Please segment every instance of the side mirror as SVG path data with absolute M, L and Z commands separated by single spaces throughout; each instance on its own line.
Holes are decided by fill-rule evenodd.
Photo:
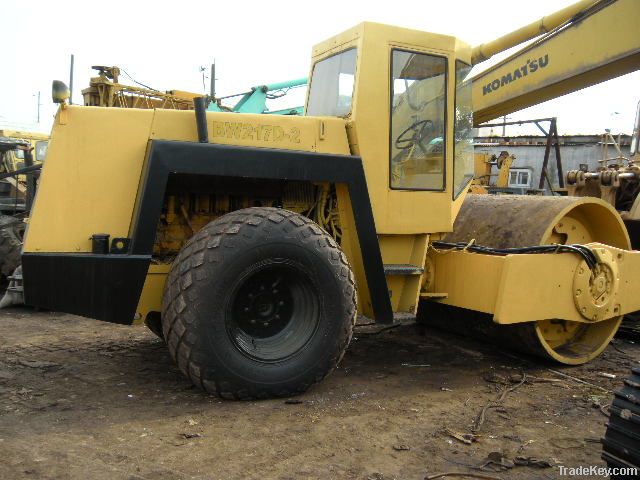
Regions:
M 70 90 L 64 82 L 57 80 L 53 80 L 52 85 L 52 98 L 54 103 L 61 104 L 65 104 L 70 97 Z

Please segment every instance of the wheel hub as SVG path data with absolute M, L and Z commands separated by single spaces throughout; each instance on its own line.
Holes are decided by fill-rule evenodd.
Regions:
M 618 314 L 619 308 L 615 301 L 619 281 L 618 276 L 618 269 L 615 257 L 612 252 L 604 248 L 596 248 L 594 252 L 598 259 L 598 264 L 591 271 L 583 260 L 575 272 L 573 289 L 575 305 L 583 317 L 590 321 L 598 321 L 613 317 Z
M 319 320 L 319 307 L 316 288 L 303 271 L 286 264 L 276 262 L 272 264 L 262 265 L 239 281 L 239 285 L 235 288 L 227 315 L 227 327 L 232 340 L 242 352 L 260 361 L 276 361 L 296 353 L 313 336 Z
M 257 338 L 265 338 L 275 335 L 284 328 L 291 318 L 291 298 L 289 285 L 285 284 L 282 277 L 262 275 L 258 278 L 250 280 L 245 285 L 246 301 L 240 311 L 236 312 L 238 316 L 238 326 L 248 334 Z M 242 297 L 237 300 L 242 304 Z

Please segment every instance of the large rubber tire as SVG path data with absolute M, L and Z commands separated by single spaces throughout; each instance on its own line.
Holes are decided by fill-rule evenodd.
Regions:
M 0 215 L 0 290 L 4 291 L 7 285 L 7 277 L 10 276 L 21 263 L 21 256 L 22 240 L 24 233 L 24 223 L 20 220 L 10 216 Z
M 610 414 L 606 432 L 602 441 L 603 447 L 602 457 L 607 463 L 610 468 L 635 468 L 640 470 L 640 368 L 632 368 L 632 374 L 630 378 L 625 379 L 623 387 L 615 393 L 615 397 L 609 410 Z M 615 476 L 611 479 L 637 478 L 633 476 Z
M 171 355 L 183 373 L 196 385 L 223 398 L 244 399 L 289 396 L 303 392 L 329 374 L 341 359 L 351 339 L 357 308 L 355 280 L 346 257 L 332 237 L 309 219 L 293 212 L 274 208 L 248 208 L 230 213 L 208 224 L 187 242 L 173 264 L 166 282 L 163 299 L 162 328 Z

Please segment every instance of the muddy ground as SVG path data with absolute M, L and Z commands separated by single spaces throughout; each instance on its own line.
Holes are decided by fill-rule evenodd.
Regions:
M 14 309 L 0 311 L 0 479 L 264 479 L 419 479 L 442 472 L 473 472 L 505 479 L 559 478 L 558 466 L 601 465 L 599 441 L 605 430 L 605 407 L 621 379 L 640 359 L 640 347 L 627 340 L 617 340 L 598 360 L 578 368 L 559 368 L 446 333 L 406 325 L 376 333 L 369 327 L 360 327 L 339 369 L 308 393 L 293 400 L 246 402 L 221 401 L 192 387 L 173 364 L 163 343 L 146 329 L 113 325 L 69 315 Z M 467 444 L 478 415 L 489 402 L 500 397 L 505 388 L 513 388 L 497 406 L 488 408 L 475 442 Z M 567 378 L 548 369 L 567 374 L 590 384 Z M 603 377 L 602 372 L 618 376 L 614 379 Z

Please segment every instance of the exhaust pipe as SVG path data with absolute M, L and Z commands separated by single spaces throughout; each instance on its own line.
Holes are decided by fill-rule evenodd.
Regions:
M 209 143 L 207 123 L 206 120 L 206 111 L 207 101 L 205 97 L 197 97 L 193 99 L 196 121 L 198 137 L 198 141 L 201 143 Z

